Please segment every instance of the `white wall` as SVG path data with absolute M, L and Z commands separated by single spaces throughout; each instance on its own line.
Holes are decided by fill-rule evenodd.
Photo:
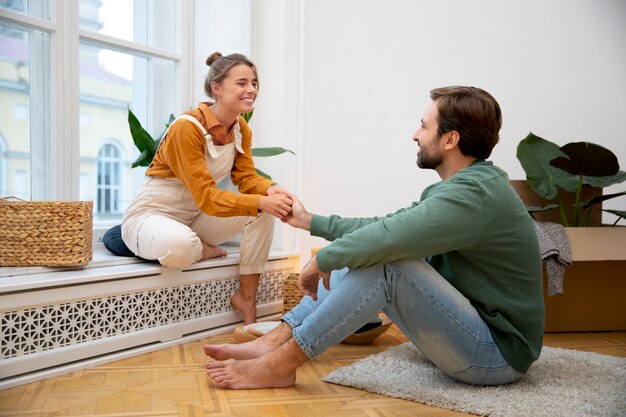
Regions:
M 613 150 L 626 171 L 626 2 L 622 0 L 522 0 L 510 1 L 486 0 L 394 1 L 364 0 L 265 0 L 254 2 L 253 56 L 260 71 L 261 95 L 257 103 L 254 126 L 256 145 L 278 145 L 298 150 L 297 158 L 268 160 L 267 169 L 278 173 L 274 177 L 298 193 L 308 209 L 316 213 L 355 216 L 383 215 L 416 200 L 427 185 L 439 179 L 433 171 L 420 171 L 415 164 L 416 148 L 411 138 L 429 101 L 428 93 L 432 88 L 455 84 L 480 86 L 492 93 L 501 105 L 505 119 L 500 141 L 490 158 L 515 180 L 525 177 L 515 155 L 517 143 L 531 131 L 560 145 L 573 141 L 592 141 Z M 306 252 L 311 247 L 325 244 L 323 240 L 286 229 L 284 242 Z M 626 196 L 604 204 L 608 208 L 626 210 Z M 624 183 L 606 192 L 626 190 Z

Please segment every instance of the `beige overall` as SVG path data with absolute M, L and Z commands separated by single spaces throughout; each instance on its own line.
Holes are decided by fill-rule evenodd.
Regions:
M 274 218 L 265 212 L 256 217 L 241 216 L 224 218 L 207 215 L 196 206 L 190 192 L 175 178 L 162 178 L 147 176 L 137 195 L 126 211 L 122 224 L 122 237 L 128 248 L 138 256 L 150 260 L 158 260 L 163 266 L 185 268 L 201 259 L 202 251 L 201 240 L 210 245 L 217 246 L 230 240 L 241 232 L 240 255 L 240 274 L 263 273 L 273 238 Z M 234 127 L 236 129 L 234 142 L 220 146 L 214 145 L 211 136 L 196 118 L 188 115 L 182 115 L 173 122 L 186 123 L 182 119 L 195 123 L 201 130 L 207 140 L 205 160 L 208 168 L 216 183 L 220 183 L 231 172 L 237 151 L 243 153 L 238 121 Z

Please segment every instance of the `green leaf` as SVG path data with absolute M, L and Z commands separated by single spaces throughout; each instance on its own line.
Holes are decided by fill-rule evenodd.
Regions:
M 128 111 L 128 121 L 132 137 L 135 144 L 138 149 L 143 152 L 145 150 L 151 151 L 153 147 L 154 141 L 152 137 L 141 125 L 139 121 L 129 108 Z
M 575 190 L 578 178 L 562 170 L 550 165 L 550 161 L 558 157 L 567 157 L 567 155 L 561 151 L 557 145 L 542 138 L 535 135 L 531 132 L 528 136 L 519 143 L 517 149 L 517 157 L 521 164 L 527 176 L 527 183 L 533 191 L 542 197 L 549 200 L 557 196 L 557 184 L 569 191 Z
M 257 168 L 256 169 L 257 174 L 258 174 L 266 178 L 271 180 L 272 178 L 268 174 Z
M 617 197 L 621 196 L 626 195 L 626 192 L 621 192 L 617 193 L 609 194 L 598 196 L 588 201 L 581 201 L 580 203 L 584 209 L 604 201 Z
M 591 177 L 587 176 L 583 176 L 583 183 L 594 187 L 601 188 L 607 187 L 616 184 L 626 181 L 626 172 L 622 171 L 618 171 L 615 175 L 611 176 Z
M 530 206 L 526 206 L 527 211 L 532 213 L 535 212 L 540 212 L 550 210 L 557 208 L 558 208 L 558 204 L 549 204 L 543 207 Z
M 560 149 L 567 156 L 556 158 L 550 162 L 551 165 L 578 176 L 600 177 L 613 176 L 619 172 L 619 166 L 617 158 L 613 152 L 599 145 L 588 142 L 575 142 L 564 145 Z
M 141 154 L 132 165 L 132 167 L 141 166 L 148 166 L 154 156 L 154 146 L 155 142 L 151 135 L 142 127 L 139 121 L 130 109 L 128 107 L 128 121 L 131 134 L 135 145 Z
M 281 147 L 268 147 L 264 148 L 253 148 L 252 151 L 252 155 L 255 156 L 262 157 L 266 157 L 278 155 L 284 153 L 289 152 L 295 155 L 296 154 L 292 151 Z
M 133 163 L 132 162 L 131 168 L 134 168 L 138 166 L 149 166 L 153 158 L 153 154 L 152 156 L 148 151 L 143 151 Z
M 248 123 L 252 116 L 254 111 L 254 109 L 253 109 L 249 112 L 241 113 L 241 115 L 247 123 Z

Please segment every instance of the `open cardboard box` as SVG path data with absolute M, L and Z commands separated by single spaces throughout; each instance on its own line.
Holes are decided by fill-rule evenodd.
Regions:
M 565 269 L 563 295 L 547 296 L 547 276 L 544 269 L 545 332 L 626 330 L 626 227 L 602 226 L 602 204 L 596 204 L 593 208 L 589 223 L 590 227 L 565 227 L 570 242 L 573 261 L 572 266 Z M 526 205 L 541 207 L 557 201 L 544 199 L 533 192 L 524 180 L 510 180 L 511 184 Z M 536 220 L 562 223 L 559 209 L 533 213 Z M 574 195 L 559 189 L 559 195 L 565 207 L 571 207 L 574 203 Z M 598 194 L 598 190 L 584 185 L 581 200 L 589 200 Z M 572 224 L 574 217 L 573 210 L 566 210 L 568 221 Z
M 547 277 L 544 270 L 544 293 L 546 314 L 545 332 L 593 331 L 626 330 L 626 227 L 608 227 L 565 228 L 571 244 L 573 262 L 572 266 L 565 269 L 564 282 L 564 291 L 562 295 L 547 296 Z

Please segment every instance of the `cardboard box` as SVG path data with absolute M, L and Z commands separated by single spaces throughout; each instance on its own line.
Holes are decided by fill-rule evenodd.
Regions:
M 566 228 L 572 251 L 573 265 L 565 269 L 564 282 L 564 294 L 557 296 L 547 296 L 547 278 L 544 270 L 544 292 L 546 315 L 545 332 L 565 332 L 626 330 L 626 227 L 587 227 L 585 228 Z

